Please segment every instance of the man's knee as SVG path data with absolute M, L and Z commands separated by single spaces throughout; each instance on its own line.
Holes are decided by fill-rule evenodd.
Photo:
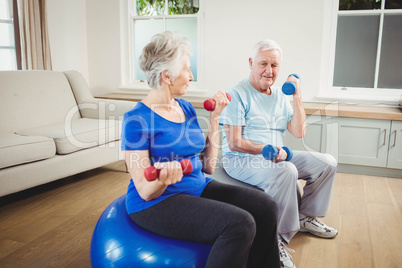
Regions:
M 325 163 L 325 167 L 322 168 L 327 171 L 325 173 L 329 175 L 331 177 L 333 177 L 333 174 L 335 174 L 337 169 L 337 162 L 335 158 L 332 155 L 328 154 L 323 154 L 322 157 L 322 162 Z
M 298 170 L 296 166 L 292 163 L 288 162 L 281 162 L 277 164 L 281 164 L 284 165 L 282 175 L 284 175 L 289 183 L 296 183 L 296 182 L 298 178 Z M 292 182 L 289 181 L 291 180 Z
M 332 155 L 328 154 L 324 154 L 324 157 L 325 161 L 330 168 L 332 169 L 336 169 L 337 167 L 337 162 L 336 160 Z
M 331 155 L 327 153 L 319 153 L 315 155 L 316 160 L 310 159 L 310 161 L 312 161 L 323 166 L 323 169 L 325 165 L 326 167 L 327 165 L 328 169 L 336 169 L 337 167 L 337 162 L 335 158 Z M 314 163 L 313 164 L 314 166 Z

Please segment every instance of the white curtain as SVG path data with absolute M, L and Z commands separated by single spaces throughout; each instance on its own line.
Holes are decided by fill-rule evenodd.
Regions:
M 18 15 L 20 36 L 21 54 L 21 64 L 22 70 L 51 70 L 52 68 L 48 32 L 46 9 L 46 0 L 17 0 L 18 4 Z

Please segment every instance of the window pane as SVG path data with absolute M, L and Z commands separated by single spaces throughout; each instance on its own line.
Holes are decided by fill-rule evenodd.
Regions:
M 160 15 L 164 14 L 165 2 L 165 0 L 136 0 L 136 11 L 138 16 L 153 16 Z
M 381 7 L 381 0 L 340 0 L 339 3 L 339 10 L 361 10 L 380 9 Z M 387 1 L 389 0 L 385 0 Z
M 11 20 L 12 18 L 12 1 L 10 0 L 0 0 L 0 19 L 7 20 Z
M 198 13 L 199 9 L 199 1 L 197 0 L 168 0 L 168 3 L 169 15 L 186 14 L 194 14 Z
M 399 15 L 386 14 L 384 17 L 383 35 L 382 39 L 380 67 L 378 83 L 378 88 L 387 88 L 402 89 L 402 74 L 401 76 L 402 65 L 402 15 L 398 14 Z
M 400 0 L 386 0 L 385 5 L 385 9 L 402 9 L 402 1 Z
M 0 49 L 0 60 L 1 58 L 0 65 L 0 69 L 1 71 L 6 70 L 16 70 L 15 54 L 15 50 L 13 49 Z
M 133 32 L 134 40 L 134 68 L 135 80 L 146 80 L 145 74 L 140 68 L 138 62 L 140 56 L 144 47 L 150 42 L 152 37 L 156 34 L 164 31 L 163 20 L 161 19 L 155 19 L 151 20 L 134 20 L 134 28 Z
M 334 77 L 333 85 L 343 87 L 363 87 L 374 88 L 374 80 L 376 59 L 378 38 L 379 22 L 380 17 L 376 15 L 374 16 L 339 16 L 336 41 Z
M 191 66 L 191 70 L 193 74 L 194 78 L 194 81 L 197 81 L 197 19 L 195 18 L 181 18 L 179 19 L 166 19 L 166 30 L 169 30 L 174 32 L 178 32 L 180 33 L 188 39 L 190 40 L 193 54 L 190 58 Z
M 14 47 L 14 34 L 13 25 L 8 23 L 0 23 L 0 46 L 3 46 Z

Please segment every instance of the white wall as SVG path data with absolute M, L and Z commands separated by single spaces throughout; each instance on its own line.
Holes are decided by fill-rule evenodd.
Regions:
M 96 94 L 108 93 L 109 91 L 118 89 L 121 80 L 120 53 L 120 9 L 118 0 L 86 0 L 87 8 L 88 45 L 89 78 L 91 90 Z
M 241 0 L 223 1 L 206 0 L 205 15 L 206 39 L 206 87 L 211 90 L 225 89 L 230 85 L 249 75 L 248 59 L 255 43 L 266 38 L 273 39 L 279 43 L 283 50 L 283 60 L 279 78 L 275 84 L 281 85 L 290 73 L 297 73 L 302 76 L 303 100 L 312 99 L 318 93 L 320 69 L 322 29 L 322 11 L 325 5 L 319 0 L 307 0 L 303 1 L 293 0 L 282 1 L 268 0 L 253 0 L 245 1 Z
M 304 1 L 294 0 L 281 1 L 271 0 L 204 0 L 205 53 L 204 57 L 205 63 L 204 76 L 207 95 L 211 96 L 218 90 L 224 90 L 229 86 L 249 75 L 248 59 L 253 45 L 261 39 L 270 38 L 276 40 L 283 48 L 283 59 L 282 68 L 276 84 L 281 85 L 289 73 L 298 73 L 302 77 L 303 101 L 313 100 L 319 91 L 321 66 L 321 56 L 323 29 L 324 0 L 308 0 Z M 101 94 L 114 91 L 118 91 L 121 79 L 120 40 L 120 1 L 116 0 L 57 0 L 48 0 L 49 23 L 53 60 L 55 69 L 70 69 L 74 67 L 80 71 L 88 73 L 88 82 L 93 94 Z M 87 33 L 85 41 L 85 28 Z
M 88 81 L 88 54 L 87 37 L 86 6 L 85 1 L 79 0 L 47 0 L 47 7 L 48 27 L 53 70 L 57 71 L 76 70 L 82 73 L 86 80 Z

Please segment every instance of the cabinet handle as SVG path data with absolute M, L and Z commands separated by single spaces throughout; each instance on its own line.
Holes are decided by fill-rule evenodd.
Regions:
M 384 139 L 382 147 L 383 146 L 387 145 L 386 144 L 386 135 L 387 131 L 388 130 L 384 129 Z
M 392 147 L 395 147 L 396 145 L 397 131 L 398 130 L 394 130 L 394 142 Z

